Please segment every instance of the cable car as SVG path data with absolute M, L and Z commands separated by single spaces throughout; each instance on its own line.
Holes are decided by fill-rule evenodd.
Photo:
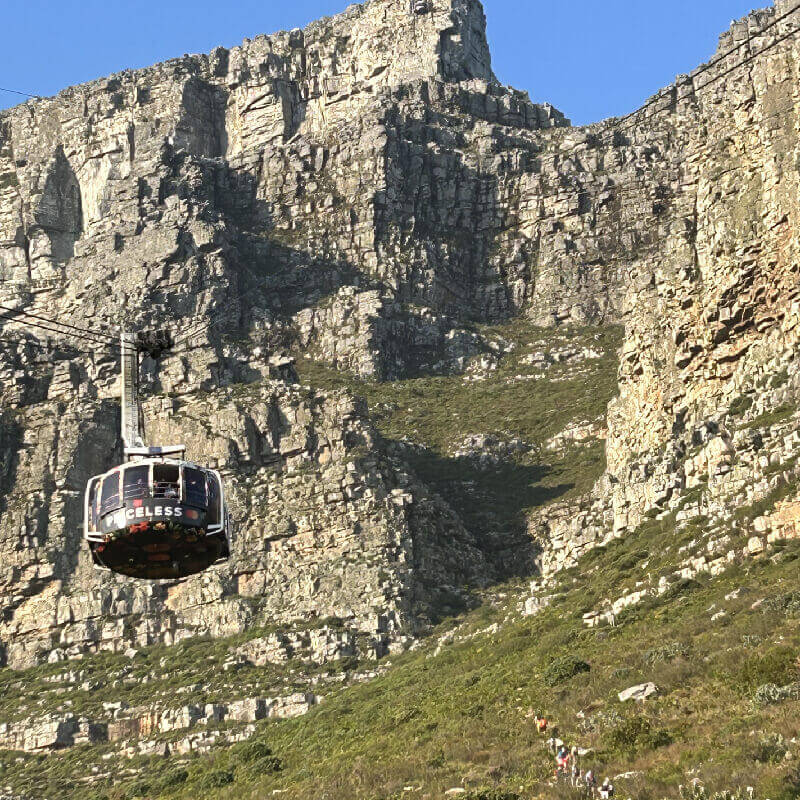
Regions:
M 177 579 L 196 574 L 229 557 L 229 515 L 226 507 L 223 482 L 218 472 L 187 461 L 166 457 L 173 454 L 182 454 L 183 448 L 143 448 L 141 452 L 127 451 L 134 460 L 93 478 L 88 483 L 85 496 L 84 536 L 89 546 L 94 563 L 97 567 L 135 578 L 146 579 Z
M 96 567 L 135 578 L 152 580 L 184 578 L 201 572 L 229 557 L 231 520 L 226 503 L 223 481 L 218 471 L 184 460 L 184 446 L 146 447 L 140 432 L 140 413 L 138 391 L 140 351 L 146 351 L 156 358 L 170 345 L 159 337 L 136 337 L 123 331 L 121 348 L 122 434 L 125 454 L 129 461 L 89 480 L 84 498 L 84 536 Z

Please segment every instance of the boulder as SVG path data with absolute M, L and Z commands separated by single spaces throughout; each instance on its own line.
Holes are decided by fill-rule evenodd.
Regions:
M 644 701 L 648 698 L 657 693 L 658 689 L 654 683 L 650 682 L 638 685 L 629 688 L 619 693 L 618 695 L 620 702 L 627 702 L 631 700 L 637 701 Z

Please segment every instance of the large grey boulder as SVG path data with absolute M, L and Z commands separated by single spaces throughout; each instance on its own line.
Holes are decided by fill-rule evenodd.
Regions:
M 631 700 L 638 701 L 643 701 L 655 694 L 659 693 L 655 683 L 649 682 L 631 687 L 619 693 L 618 695 L 620 702 L 627 702 Z

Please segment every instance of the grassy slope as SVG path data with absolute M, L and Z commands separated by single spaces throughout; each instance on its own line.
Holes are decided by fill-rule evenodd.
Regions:
M 435 641 L 396 660 L 388 673 L 368 683 L 331 692 L 322 706 L 295 721 L 262 723 L 255 739 L 280 759 L 283 769 L 273 773 L 252 744 L 187 761 L 184 775 L 162 759 L 143 760 L 147 778 L 117 782 L 103 791 L 73 792 L 72 797 L 262 798 L 279 789 L 287 800 L 324 797 L 328 800 L 387 800 L 401 795 L 405 786 L 421 787 L 412 796 L 438 797 L 449 787 L 489 789 L 526 798 L 554 796 L 547 784 L 551 762 L 525 713 L 531 708 L 548 713 L 566 738 L 597 750 L 590 763 L 603 773 L 642 771 L 643 776 L 619 782 L 625 794 L 642 799 L 677 795 L 677 786 L 696 776 L 713 788 L 755 785 L 758 797 L 786 800 L 800 792 L 799 749 L 792 744 L 774 746 L 773 736 L 782 735 L 787 742 L 800 732 L 800 701 L 790 700 L 767 708 L 754 705 L 753 694 L 764 683 L 786 685 L 798 679 L 796 659 L 800 644 L 799 593 L 800 546 L 788 546 L 772 557 L 735 567 L 718 579 L 692 583 L 626 614 L 615 629 L 586 630 L 580 618 L 597 597 L 616 596 L 629 578 L 628 559 L 639 550 L 656 546 L 661 533 L 650 526 L 590 558 L 562 579 L 552 606 L 533 618 L 522 618 L 517 610 L 520 589 L 512 585 L 463 619 L 459 635 L 505 621 L 499 629 L 448 645 L 434 655 Z M 0 780 L 18 787 L 71 785 L 72 776 L 98 763 L 96 749 L 79 748 L 64 755 L 1 759 L 6 768 Z M 617 702 L 618 690 L 651 679 L 662 689 L 660 695 L 639 708 Z M 589 662 L 592 670 L 551 686 L 549 665 L 567 655 Z M 727 613 L 722 619 L 711 620 L 719 609 Z M 164 783 L 183 779 L 170 789 Z

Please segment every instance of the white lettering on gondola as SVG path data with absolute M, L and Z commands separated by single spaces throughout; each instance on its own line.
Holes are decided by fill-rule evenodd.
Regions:
M 159 505 L 151 507 L 141 506 L 134 508 L 121 509 L 102 520 L 106 529 L 114 528 L 119 529 L 124 528 L 131 523 L 134 519 L 153 518 L 176 518 L 184 516 L 184 509 L 179 506 L 167 506 Z

